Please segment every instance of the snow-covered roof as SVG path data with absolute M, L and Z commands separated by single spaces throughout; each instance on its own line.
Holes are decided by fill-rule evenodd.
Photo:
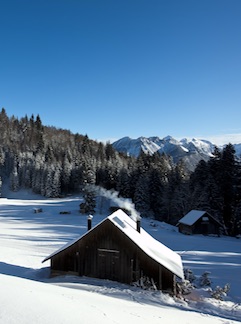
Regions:
M 181 257 L 175 252 L 155 239 L 142 228 L 139 233 L 136 228 L 136 223 L 133 219 L 120 209 L 113 213 L 89 231 L 79 238 L 73 242 L 69 243 L 43 260 L 43 262 L 51 258 L 55 255 L 64 250 L 78 241 L 84 236 L 97 227 L 107 219 L 110 221 L 128 237 L 142 250 L 150 257 L 163 266 L 172 272 L 179 277 L 183 279 L 183 269 Z
M 183 218 L 180 219 L 178 223 L 179 223 L 191 226 L 192 225 L 201 217 L 205 214 L 206 214 L 206 211 L 196 210 L 191 210 L 190 212 L 186 214 Z
M 183 270 L 181 258 L 178 254 L 164 245 L 160 242 L 155 239 L 142 228 L 141 227 L 140 234 L 136 229 L 136 221 L 135 221 L 125 213 L 119 209 L 108 217 L 109 220 L 123 232 L 137 245 L 149 256 L 156 261 L 181 278 L 183 278 Z

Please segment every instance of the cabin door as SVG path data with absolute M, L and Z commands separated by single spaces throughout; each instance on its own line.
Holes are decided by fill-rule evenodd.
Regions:
M 117 282 L 119 278 L 120 264 L 120 252 L 116 250 L 102 249 L 98 249 L 98 263 L 97 261 L 98 273 L 99 273 L 98 277 L 102 279 L 117 280 Z

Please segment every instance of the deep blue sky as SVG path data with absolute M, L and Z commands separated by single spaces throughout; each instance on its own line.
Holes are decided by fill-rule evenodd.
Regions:
M 233 137 L 232 142 L 241 142 L 241 0 L 235 0 L 40 0 L 0 0 L 0 106 L 5 108 L 9 116 L 23 117 L 40 114 L 43 124 L 69 129 L 75 133 L 86 134 L 93 139 L 118 139 L 127 135 L 133 138 L 141 136 L 153 136 L 194 137 L 212 139 L 216 136 L 225 136 L 225 142 L 229 141 L 227 134 L 239 134 L 239 140 Z

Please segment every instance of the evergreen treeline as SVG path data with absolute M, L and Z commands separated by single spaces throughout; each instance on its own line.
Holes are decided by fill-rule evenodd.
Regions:
M 71 133 L 70 131 L 42 125 L 40 115 L 20 118 L 8 117 L 3 107 L 0 114 L 0 172 L 1 180 L 0 184 L 9 182 L 10 189 L 16 191 L 22 188 L 30 188 L 34 192 L 47 197 L 58 197 L 82 191 L 87 200 L 93 200 L 93 193 L 90 189 L 92 185 L 100 186 L 108 190 L 117 190 L 122 197 L 131 199 L 142 216 L 153 217 L 159 220 L 174 224 L 191 209 L 199 209 L 206 210 L 226 225 L 230 235 L 234 235 L 239 232 L 241 208 L 241 178 L 240 163 L 236 161 L 234 148 L 230 143 L 220 152 L 216 147 L 213 158 L 206 162 L 201 160 L 193 173 L 189 175 L 182 162 L 174 166 L 170 157 L 156 153 L 151 156 L 143 153 L 137 158 L 127 156 L 116 152 L 110 143 L 104 144 L 91 140 L 86 136 Z

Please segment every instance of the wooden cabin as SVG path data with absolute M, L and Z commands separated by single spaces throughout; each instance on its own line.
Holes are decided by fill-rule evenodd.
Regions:
M 183 218 L 180 219 L 177 225 L 179 229 L 179 232 L 190 235 L 193 234 L 198 234 L 209 235 L 213 234 L 216 235 L 220 235 L 220 231 L 222 227 L 221 223 L 219 222 L 208 213 L 206 211 L 196 210 L 191 210 L 190 212 L 186 214 Z
M 43 262 L 50 260 L 51 271 L 52 275 L 71 274 L 112 280 L 124 283 L 130 284 L 137 281 L 142 277 L 147 277 L 154 281 L 157 288 L 164 291 L 175 292 L 175 280 L 176 276 L 183 279 L 183 269 L 181 259 L 179 255 L 149 235 L 145 230 L 140 227 L 140 221 L 136 222 L 123 211 L 119 209 L 94 227 L 90 229 L 82 236 L 73 242 L 66 245 L 46 258 Z
M 42 213 L 43 212 L 42 208 L 34 208 L 34 213 Z

